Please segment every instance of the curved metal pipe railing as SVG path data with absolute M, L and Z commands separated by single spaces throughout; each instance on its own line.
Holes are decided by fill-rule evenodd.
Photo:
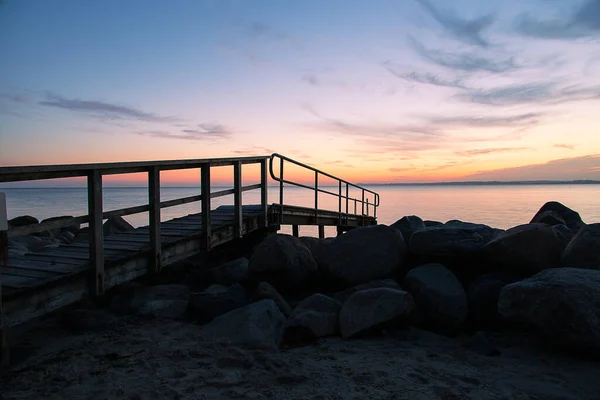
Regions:
M 310 166 L 274 152 L 269 159 L 269 170 L 271 177 L 274 181 L 279 182 L 280 190 L 280 199 L 281 211 L 283 214 L 284 196 L 284 184 L 293 185 L 315 191 L 315 202 L 314 206 L 316 218 L 318 211 L 318 193 L 325 193 L 339 198 L 338 211 L 340 214 L 340 226 L 343 212 L 342 207 L 343 199 L 345 199 L 345 214 L 349 216 L 349 204 L 351 200 L 354 204 L 354 215 L 357 215 L 357 205 L 361 204 L 361 216 L 369 216 L 369 208 L 373 206 L 373 217 L 376 218 L 377 214 L 377 208 L 380 204 L 380 199 L 379 194 L 363 187 L 349 182 L 341 178 L 332 175 Z M 314 186 L 288 180 L 284 178 L 284 161 L 315 172 Z M 329 191 L 318 187 L 319 175 L 338 181 L 338 192 Z M 360 199 L 349 197 L 349 190 L 350 186 L 361 191 L 362 195 Z M 275 176 L 274 165 L 275 158 L 279 159 L 279 176 Z M 371 194 L 374 202 L 370 203 L 367 197 L 365 201 L 365 194 Z M 345 194 L 341 191 L 345 184 Z

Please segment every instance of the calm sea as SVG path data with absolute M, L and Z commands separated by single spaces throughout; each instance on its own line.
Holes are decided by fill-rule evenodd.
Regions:
M 424 219 L 436 220 L 444 222 L 453 219 L 482 223 L 499 228 L 506 228 L 528 222 L 544 203 L 551 200 L 559 201 L 577 211 L 586 223 L 600 222 L 600 185 L 565 185 L 425 186 L 391 186 L 366 186 L 380 195 L 380 206 L 377 213 L 379 223 L 390 224 L 405 215 L 417 215 Z M 0 188 L 7 195 L 7 212 L 9 218 L 24 215 L 31 215 L 41 219 L 62 215 L 80 216 L 87 213 L 86 192 L 85 188 Z M 110 210 L 148 203 L 147 188 L 104 188 L 104 210 Z M 295 187 L 285 187 L 284 204 L 314 207 L 314 191 Z M 162 221 L 200 211 L 200 203 L 193 203 L 162 210 Z M 183 187 L 162 187 L 161 201 L 199 194 L 199 188 Z M 321 193 L 319 197 L 319 208 L 335 210 L 339 207 L 337 198 Z M 148 224 L 147 212 L 125 217 L 134 227 Z M 260 193 L 256 190 L 243 193 L 243 204 L 259 204 Z M 223 204 L 233 204 L 232 195 L 211 200 L 213 208 Z M 269 203 L 279 202 L 279 189 L 272 186 L 269 190 Z M 301 235 L 316 235 L 316 228 L 301 227 Z M 335 228 L 326 228 L 326 235 L 335 236 Z M 283 227 L 282 232 L 291 233 L 291 227 Z M 360 198 L 360 193 L 351 192 L 350 196 Z M 336 192 L 338 188 L 331 188 L 327 189 Z M 352 201 L 349 210 L 354 210 Z

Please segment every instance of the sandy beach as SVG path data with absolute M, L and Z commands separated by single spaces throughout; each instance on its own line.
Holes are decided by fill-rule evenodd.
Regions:
M 415 329 L 386 332 L 376 337 L 343 341 L 339 338 L 324 338 L 312 345 L 273 351 L 251 350 L 206 340 L 199 325 L 187 322 L 126 316 L 117 316 L 96 310 L 85 310 L 104 320 L 106 326 L 82 332 L 68 331 L 60 318 L 50 317 L 23 332 L 12 332 L 20 337 L 13 351 L 17 363 L 2 380 L 1 399 L 129 399 L 133 400 L 154 399 L 402 399 L 600 399 L 600 362 L 566 356 L 536 343 L 536 339 L 512 334 L 490 334 L 490 341 L 502 354 L 493 357 L 485 356 L 467 347 L 468 337 L 452 339 Z

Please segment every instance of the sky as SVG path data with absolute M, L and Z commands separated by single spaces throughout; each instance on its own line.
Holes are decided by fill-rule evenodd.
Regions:
M 484 2 L 476 0 L 269 1 L 263 0 L 91 1 L 69 0 L 3 0 L 0 4 L 0 166 L 233 157 L 279 153 L 355 182 L 418 182 L 483 180 L 600 179 L 600 0 L 509 0 Z M 188 172 L 172 179 L 191 180 L 198 178 Z

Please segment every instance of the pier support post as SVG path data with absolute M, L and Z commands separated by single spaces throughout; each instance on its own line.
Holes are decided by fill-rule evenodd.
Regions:
M 10 357 L 9 346 L 6 337 L 6 329 L 4 326 L 4 321 L 2 299 L 2 289 L 1 280 L 2 268 L 7 265 L 8 259 L 8 234 L 7 236 L 8 227 L 6 207 L 6 199 L 4 193 L 0 193 L 0 375 L 10 364 Z
M 149 204 L 149 214 L 150 240 L 151 250 L 149 268 L 150 273 L 158 273 L 161 269 L 161 233 L 160 182 L 160 170 L 156 167 L 151 167 L 148 172 Z
M 325 234 L 324 225 L 318 225 L 318 234 L 320 239 L 324 239 L 325 238 Z
M 91 273 L 92 277 L 91 282 L 91 296 L 101 296 L 104 292 L 104 263 L 103 240 L 103 207 L 102 184 L 102 176 L 98 170 L 93 170 L 88 175 L 88 209 L 90 236 L 89 241 L 89 254 L 90 264 L 92 269 Z
M 294 237 L 299 237 L 299 225 L 292 225 L 292 232 Z
M 338 238 L 340 236 L 344 233 L 343 227 L 341 226 L 338 226 L 336 227 L 337 233 Z
M 210 211 L 211 211 L 210 175 L 210 164 L 205 164 L 201 166 L 201 189 L 202 201 L 201 205 L 202 215 L 202 227 L 205 238 L 205 246 L 207 251 L 212 250 L 212 231 Z
M 242 198 L 242 166 L 240 161 L 236 161 L 233 166 L 234 172 L 234 214 L 235 218 L 234 227 L 235 232 L 234 233 L 235 238 L 242 238 L 243 219 Z
M 265 159 L 261 161 L 261 210 L 261 211 L 264 216 L 264 227 L 269 227 L 268 214 L 268 173 L 267 160 Z

